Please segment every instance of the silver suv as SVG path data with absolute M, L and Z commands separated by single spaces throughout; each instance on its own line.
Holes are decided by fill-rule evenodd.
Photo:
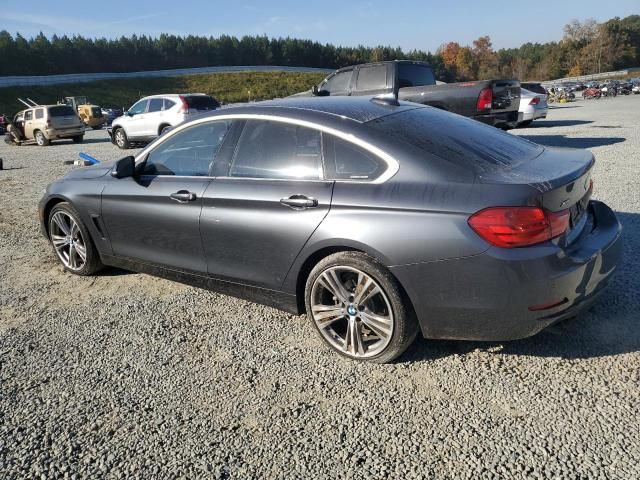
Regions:
M 107 129 L 112 142 L 122 149 L 130 148 L 130 143 L 149 142 L 168 130 L 195 115 L 201 112 L 214 110 L 220 107 L 219 102 L 209 95 L 198 93 L 193 94 L 175 94 L 155 95 L 142 98 L 126 111 L 124 115 L 114 120 L 111 127 Z

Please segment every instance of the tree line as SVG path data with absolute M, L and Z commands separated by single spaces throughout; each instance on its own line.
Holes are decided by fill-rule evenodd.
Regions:
M 49 37 L 41 33 L 34 38 L 26 38 L 18 33 L 14 36 L 5 30 L 0 31 L 0 75 L 44 75 L 74 73 L 121 72 L 212 66 L 271 65 L 334 68 L 360 63 L 394 59 L 406 59 L 426 61 L 432 65 L 438 79 L 445 81 L 465 80 L 495 77 L 508 77 L 544 80 L 640 65 L 640 14 L 621 19 L 617 17 L 601 24 L 591 20 L 580 22 L 576 20 L 565 26 L 563 40 L 546 43 L 527 43 L 518 48 L 494 50 L 489 36 L 480 37 L 469 46 L 463 46 L 456 42 L 445 43 L 434 53 L 421 50 L 404 51 L 394 47 L 346 47 L 293 38 L 269 38 L 265 36 L 245 36 L 241 38 L 225 35 L 218 37 L 162 35 L 156 37 L 136 35 L 114 39 L 62 35 Z

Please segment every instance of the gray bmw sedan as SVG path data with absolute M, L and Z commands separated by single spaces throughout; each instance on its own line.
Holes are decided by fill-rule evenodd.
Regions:
M 427 339 L 509 340 L 530 336 L 557 321 L 576 315 L 602 292 L 621 260 L 621 227 L 610 207 L 591 199 L 594 158 L 589 151 L 543 147 L 475 121 L 419 104 L 361 97 L 287 99 L 225 109 L 205 115 L 174 128 L 133 157 L 76 169 L 49 185 L 38 207 L 43 231 L 67 272 L 90 276 L 106 265 L 153 274 L 307 315 L 327 345 L 349 358 L 388 363 L 407 349 L 419 331 Z

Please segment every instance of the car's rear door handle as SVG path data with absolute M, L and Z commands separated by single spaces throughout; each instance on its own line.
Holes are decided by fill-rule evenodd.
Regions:
M 170 198 L 179 202 L 184 203 L 188 202 L 193 201 L 196 199 L 196 194 L 188 191 L 186 190 L 181 190 L 177 192 L 175 192 L 170 194 Z
M 288 206 L 294 209 L 301 209 L 317 207 L 318 205 L 318 200 L 314 198 L 309 197 L 302 195 L 292 195 L 291 197 L 285 198 L 280 199 L 280 203 L 284 205 Z

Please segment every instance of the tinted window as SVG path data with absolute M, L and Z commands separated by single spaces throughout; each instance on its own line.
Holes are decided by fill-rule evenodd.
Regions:
M 129 113 L 134 114 L 138 114 L 142 113 L 146 110 L 147 100 L 141 100 L 132 106 L 128 111 Z
M 322 86 L 321 84 L 320 90 L 329 92 L 330 94 L 340 93 L 348 92 L 350 84 L 352 75 L 352 71 L 347 71 L 338 73 L 329 78 Z
M 149 100 L 149 103 L 148 112 L 157 112 L 162 110 L 163 106 L 163 99 L 161 98 L 154 98 Z
M 326 178 L 331 179 L 366 180 L 370 180 L 379 177 L 385 169 L 386 164 L 373 154 L 351 143 L 325 134 L 325 149 L 324 154 L 326 170 Z
M 44 115 L 43 109 L 36 109 L 35 112 L 35 118 L 37 119 L 41 119 L 45 116 Z
M 50 117 L 55 117 L 72 116 L 77 115 L 72 107 L 64 105 L 59 105 L 57 106 L 49 107 L 48 111 Z
M 385 65 L 378 65 L 380 66 L 361 67 L 359 70 L 356 85 L 356 90 L 362 91 L 387 88 L 387 69 Z
M 25 112 L 24 118 L 25 122 L 27 120 L 32 120 L 33 116 L 33 111 L 31 110 L 29 110 Z
M 368 122 L 368 125 L 384 134 L 404 141 L 426 152 L 465 167 L 471 166 L 478 171 L 487 171 L 510 167 L 529 160 L 542 153 L 543 147 L 480 122 L 431 108 L 417 108 L 404 112 L 390 115 Z
M 266 121 L 248 121 L 242 133 L 230 173 L 231 176 L 241 177 L 285 179 L 319 179 L 321 174 L 321 135 L 319 131 L 286 123 Z
M 149 175 L 207 176 L 217 153 L 231 125 L 230 121 L 216 121 L 193 126 L 177 133 L 161 143 L 148 154 L 143 173 Z
M 542 85 L 537 83 L 523 83 L 522 82 L 521 87 L 532 92 L 540 94 L 546 94 L 546 92 Z
M 220 106 L 220 105 L 216 100 L 209 96 L 205 95 L 195 95 L 191 96 L 185 96 L 183 97 L 187 104 L 189 109 L 202 110 L 214 110 Z
M 164 99 L 164 103 L 163 110 L 167 110 L 171 108 L 175 105 L 175 102 L 171 100 L 167 99 Z
M 429 85 L 435 85 L 435 79 L 431 68 L 425 65 L 407 64 L 400 63 L 398 66 L 399 88 Z

